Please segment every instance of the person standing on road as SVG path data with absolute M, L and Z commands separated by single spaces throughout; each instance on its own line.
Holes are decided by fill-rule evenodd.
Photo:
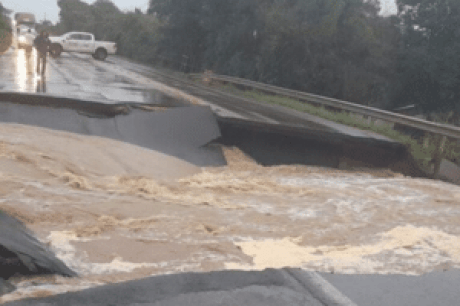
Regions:
M 49 51 L 51 45 L 51 41 L 49 39 L 49 34 L 45 31 L 41 31 L 40 35 L 36 37 L 34 41 L 34 45 L 37 51 L 37 74 L 41 73 L 42 77 L 45 73 L 46 69 L 47 54 Z

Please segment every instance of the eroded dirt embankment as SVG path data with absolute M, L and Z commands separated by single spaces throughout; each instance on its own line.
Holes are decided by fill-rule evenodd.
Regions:
M 51 277 L 13 280 L 18 287 L 16 292 L 3 297 L 4 301 L 30 296 L 41 296 L 152 275 L 185 271 L 206 271 L 228 269 L 262 269 L 266 267 L 292 266 L 337 273 L 391 273 L 420 274 L 439 268 L 460 267 L 460 187 L 436 181 L 409 178 L 388 171 L 370 170 L 343 171 L 303 166 L 261 167 L 236 149 L 228 148 L 224 150 L 229 165 L 225 167 L 200 168 L 171 156 L 113 140 L 18 125 L 0 124 L 0 208 L 25 222 L 42 240 L 50 245 L 60 259 L 82 276 L 74 279 Z

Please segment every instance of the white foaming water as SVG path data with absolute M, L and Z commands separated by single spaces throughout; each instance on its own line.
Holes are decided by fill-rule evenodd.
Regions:
M 120 257 L 115 258 L 109 263 L 92 263 L 76 257 L 76 250 L 74 246 L 72 246 L 70 242 L 74 241 L 85 242 L 95 240 L 87 238 L 78 238 L 75 233 L 67 231 L 52 231 L 47 239 L 50 241 L 53 247 L 57 252 L 56 256 L 69 266 L 70 268 L 75 270 L 79 274 L 83 275 L 96 274 L 106 274 L 118 272 L 131 272 L 136 269 L 140 268 L 155 267 L 164 267 L 168 263 L 136 263 L 126 262 Z M 97 239 L 105 239 L 99 236 Z
M 397 227 L 381 235 L 381 240 L 374 244 L 354 246 L 353 245 L 312 247 L 299 245 L 295 239 L 289 238 L 278 240 L 271 239 L 235 242 L 242 248 L 243 252 L 253 258 L 254 265 L 229 263 L 225 266 L 230 269 L 250 269 L 261 270 L 266 268 L 297 267 L 312 268 L 325 272 L 334 271 L 340 273 L 378 273 L 382 274 L 397 273 L 417 275 L 431 270 L 433 266 L 448 263 L 457 268 L 460 267 L 460 238 L 434 229 L 408 226 L 404 227 Z

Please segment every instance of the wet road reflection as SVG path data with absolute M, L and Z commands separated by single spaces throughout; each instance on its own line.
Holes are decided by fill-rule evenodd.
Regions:
M 157 90 L 158 84 L 153 84 L 146 78 L 120 67 L 109 59 L 104 62 L 96 61 L 89 55 L 64 53 L 60 58 L 54 59 L 49 56 L 45 78 L 41 79 L 36 73 L 37 55 L 35 50 L 28 52 L 22 49 L 12 48 L 9 51 L 0 56 L 0 91 L 11 92 L 38 93 L 56 96 L 72 97 L 78 99 L 108 103 L 144 103 L 162 106 L 180 106 L 189 104 L 166 96 Z
M 34 72 L 34 68 L 36 64 L 36 49 L 30 52 L 26 52 L 23 48 L 15 52 L 14 60 L 15 64 L 16 71 L 15 82 L 17 86 L 21 92 L 31 92 L 35 91 L 37 82 L 37 77 Z
M 46 76 L 44 76 L 40 78 L 40 77 L 37 78 L 36 91 L 38 93 L 46 93 Z

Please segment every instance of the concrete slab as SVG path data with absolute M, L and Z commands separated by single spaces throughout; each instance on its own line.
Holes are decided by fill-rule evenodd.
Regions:
M 0 297 L 5 294 L 12 292 L 17 288 L 9 282 L 5 280 L 2 278 L 0 278 Z
M 18 100 L 14 103 L 0 102 L 0 122 L 25 124 L 89 135 L 99 136 L 123 141 L 174 156 L 199 166 L 214 166 L 226 164 L 224 157 L 220 151 L 205 145 L 220 137 L 220 131 L 214 115 L 210 109 L 206 107 L 195 106 L 149 111 L 136 109 L 134 105 L 121 104 L 111 105 L 55 98 L 54 100 L 48 97 L 43 100 L 39 97 L 25 96 L 24 101 Z
M 20 222 L 0 210 L 0 279 L 7 279 L 16 274 L 24 275 L 45 274 L 58 274 L 66 276 L 74 276 L 77 274 L 72 271 L 48 249 L 36 239 L 30 231 Z M 0 294 L 12 291 L 13 287 L 7 283 L 0 281 Z
M 440 179 L 460 185 L 460 167 L 453 163 L 444 159 L 441 163 L 440 167 L 439 174 L 438 173 Z

